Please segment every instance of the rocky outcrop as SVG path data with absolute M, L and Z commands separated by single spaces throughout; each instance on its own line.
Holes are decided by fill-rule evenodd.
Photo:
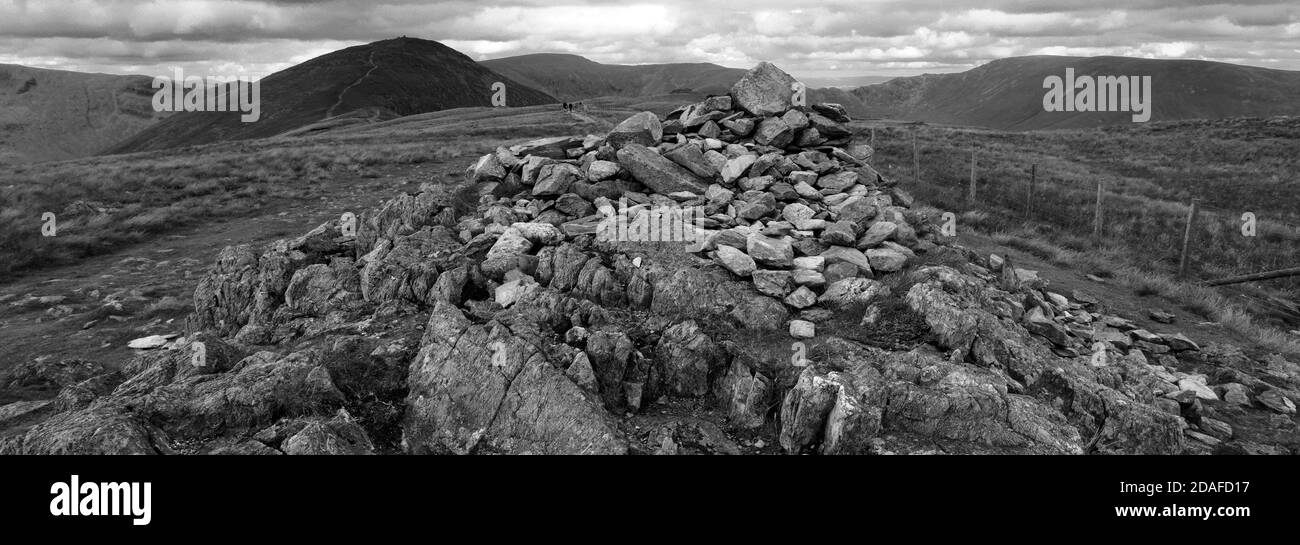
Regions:
M 1063 416 L 1027 396 L 1014 393 L 1005 378 L 970 364 L 946 362 L 933 352 L 918 350 L 901 354 L 887 353 L 864 347 L 844 346 L 826 365 L 827 371 L 808 366 L 785 398 L 781 413 L 781 446 L 793 454 L 813 448 L 822 453 L 867 453 L 881 450 L 879 438 L 889 433 L 955 452 L 1002 452 L 1075 454 L 1084 452 L 1080 435 Z
M 261 352 L 245 359 L 228 372 L 217 375 L 201 375 L 183 378 L 161 386 L 128 403 L 133 412 L 173 435 L 201 437 L 259 429 L 285 416 L 334 411 L 343 405 L 343 397 L 334 384 L 328 370 L 317 364 L 312 354 L 299 352 L 283 357 L 267 352 Z
M 0 451 L 7 454 L 47 455 L 106 454 L 163 454 L 172 452 L 162 434 L 128 415 L 109 407 L 96 407 L 55 414 L 47 420 L 34 426 L 23 434 L 10 438 Z
M 110 371 L 97 362 L 80 359 L 47 360 L 25 362 L 9 370 L 0 380 L 4 389 L 22 389 L 55 390 L 76 384 L 93 377 L 110 373 Z
M 517 335 L 504 323 L 473 324 L 458 308 L 439 303 L 432 314 L 426 332 L 429 341 L 412 362 L 408 382 L 407 412 L 403 422 L 405 450 L 415 453 L 437 453 L 510 452 L 611 454 L 624 452 L 627 448 L 612 418 L 563 371 L 574 359 L 561 357 L 566 351 L 550 352 L 538 344 L 537 331 Z
M 283 440 L 279 449 L 289 455 L 359 455 L 372 454 L 375 448 L 366 433 L 345 410 L 340 409 L 336 416 L 328 420 L 318 420 L 305 423 L 300 430 Z

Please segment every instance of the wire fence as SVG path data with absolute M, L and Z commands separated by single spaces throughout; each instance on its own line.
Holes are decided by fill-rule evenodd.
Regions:
M 1121 181 L 1102 178 L 1088 179 L 1076 171 L 1061 173 L 1041 165 L 1031 157 L 1008 162 L 989 157 L 981 161 L 981 150 L 974 145 L 965 146 L 914 144 L 915 128 L 908 131 L 891 131 L 894 142 L 880 141 L 876 159 L 894 160 L 892 175 L 901 178 L 918 199 L 941 209 L 957 212 L 993 230 L 1028 233 L 1070 250 L 1099 253 L 1105 249 L 1121 249 L 1142 267 L 1195 280 L 1208 280 L 1300 266 L 1300 220 L 1278 213 L 1278 202 L 1270 206 L 1226 208 L 1204 199 L 1186 203 L 1127 193 Z M 1269 280 L 1267 286 L 1300 294 L 1300 276 Z M 1237 195 L 1234 201 L 1241 202 L 1245 196 Z

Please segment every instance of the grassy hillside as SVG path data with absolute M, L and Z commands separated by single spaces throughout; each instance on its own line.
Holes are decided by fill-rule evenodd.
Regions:
M 1187 121 L 1114 126 L 1102 129 L 1025 132 L 1006 132 L 923 125 L 859 124 L 861 134 L 869 139 L 870 125 L 876 125 L 876 165 L 890 175 L 903 180 L 921 202 L 958 214 L 958 227 L 993 234 L 1000 243 L 1025 249 L 1053 262 L 1070 265 L 1103 278 L 1126 276 L 1147 291 L 1182 291 L 1186 305 L 1209 320 L 1220 314 L 1221 294 L 1247 294 L 1280 304 L 1281 315 L 1291 316 L 1300 301 L 1300 277 L 1223 290 L 1196 289 L 1174 281 L 1190 200 L 1201 199 L 1201 211 L 1193 227 L 1189 282 L 1300 265 L 1300 131 L 1300 118 L 1244 118 L 1213 121 Z M 1093 225 L 1098 182 L 1104 186 L 1101 235 L 1094 239 Z M 1253 212 L 1258 219 L 1257 237 L 1241 236 L 1242 213 Z M 976 202 L 967 202 L 972 150 L 976 155 Z M 920 183 L 913 181 L 913 134 L 919 151 Z M 1033 208 L 1027 202 L 1032 166 L 1038 166 Z M 1296 329 L 1283 321 L 1274 325 Z
M 255 122 L 243 123 L 238 112 L 182 112 L 109 149 L 111 154 L 172 148 L 191 145 L 274 136 L 337 116 L 355 117 L 357 110 L 369 116 L 387 118 L 455 108 L 491 105 L 492 85 L 496 82 L 506 83 L 508 105 L 521 106 L 555 103 L 555 98 L 485 68 L 459 52 L 436 42 L 410 38 L 398 38 L 348 48 L 321 56 L 261 79 L 261 118 Z
M 173 150 L 86 158 L 31 166 L 19 165 L 0 180 L 0 282 L 43 268 L 74 263 L 91 256 L 114 252 L 130 245 L 160 241 L 175 232 L 212 222 L 252 215 L 272 204 L 296 203 L 308 207 L 314 185 L 333 181 L 372 177 L 387 169 L 463 156 L 465 162 L 500 145 L 543 136 L 597 132 L 602 128 L 549 105 L 520 108 L 464 108 L 318 131 L 309 135 L 224 143 Z M 58 236 L 41 237 L 41 215 L 48 211 L 57 214 Z M 458 177 L 463 164 L 453 169 Z M 428 180 L 437 183 L 460 180 Z
M 1077 76 L 1152 76 L 1152 121 L 1221 118 L 1247 116 L 1300 115 L 1300 72 L 1268 69 L 1214 62 L 1187 60 L 1162 60 L 1116 57 L 1029 56 L 997 60 L 966 72 L 898 78 L 882 84 L 861 87 L 848 92 L 835 92 L 833 97 L 859 116 L 1015 130 L 1085 128 L 1131 123 L 1130 113 L 1045 112 L 1042 106 L 1044 77 L 1051 76 L 1064 77 L 1066 68 L 1073 68 Z
M 687 90 L 698 93 L 724 94 L 746 71 L 707 63 L 682 63 L 635 65 L 614 65 L 597 63 L 580 56 L 564 54 L 532 54 L 482 61 L 483 66 L 566 101 L 584 100 L 601 96 L 635 97 L 658 95 Z
M 125 135 L 133 134 L 167 114 L 154 112 L 151 103 L 153 92 L 150 78 L 143 76 L 125 76 L 40 69 L 14 65 L 0 65 L 0 164 L 68 159 L 93 154 L 117 142 Z

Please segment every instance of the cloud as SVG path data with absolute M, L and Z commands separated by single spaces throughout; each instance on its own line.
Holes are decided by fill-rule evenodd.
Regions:
M 1076 36 L 1093 34 L 1124 28 L 1127 18 L 1127 12 L 1115 10 L 1085 15 L 1061 12 L 1045 13 L 1010 13 L 998 10 L 984 9 L 976 9 L 954 14 L 944 14 L 936 23 L 937 29 L 958 30 L 1002 36 Z
M 965 70 L 996 58 L 1033 54 L 1126 55 L 1165 58 L 1200 58 L 1300 70 L 1300 6 L 1291 0 L 983 0 L 978 7 L 953 6 L 951 0 L 751 0 L 743 4 L 679 0 L 648 1 L 582 0 L 423 1 L 405 0 L 0 0 L 0 62 L 115 73 L 167 73 L 174 65 L 196 72 L 221 69 L 263 75 L 338 48 L 403 35 L 435 39 L 478 59 L 542 52 L 567 52 L 610 63 L 711 62 L 741 68 L 768 59 L 803 77 L 894 75 Z

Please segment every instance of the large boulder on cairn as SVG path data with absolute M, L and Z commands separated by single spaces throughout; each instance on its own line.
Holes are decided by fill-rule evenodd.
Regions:
M 756 116 L 768 116 L 779 115 L 792 107 L 792 86 L 797 80 L 769 62 L 761 62 L 747 73 L 732 86 L 730 93 L 735 105 Z
M 659 143 L 663 135 L 663 128 L 659 118 L 652 112 L 646 111 L 634 115 L 626 119 L 614 128 L 605 139 L 607 143 L 617 149 L 629 143 L 636 143 L 645 146 L 653 146 Z
M 691 171 L 662 156 L 643 145 L 635 143 L 628 143 L 618 150 L 617 155 L 618 160 L 632 175 L 636 180 L 654 191 L 665 195 L 683 191 L 699 194 L 703 194 L 709 186 Z

